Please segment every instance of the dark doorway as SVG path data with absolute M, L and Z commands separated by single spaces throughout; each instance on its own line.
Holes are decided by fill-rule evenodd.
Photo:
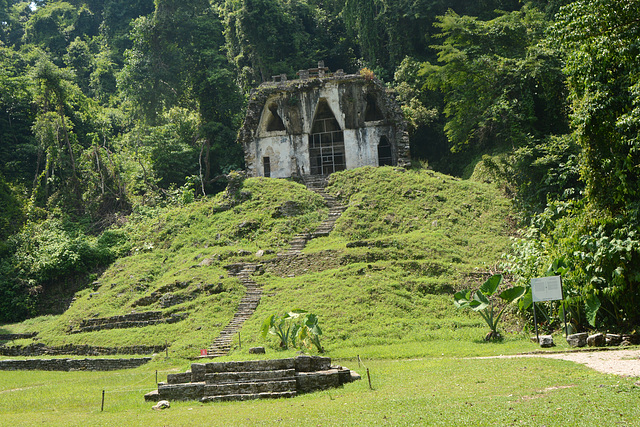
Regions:
M 270 114 L 268 119 L 266 131 L 281 131 L 286 130 L 283 122 L 281 118 L 277 112 L 277 104 L 273 103 L 268 106 Z
M 263 157 L 263 164 L 264 176 L 266 177 L 270 177 L 271 174 L 270 159 L 269 157 Z
M 379 166 L 393 166 L 392 152 L 390 144 L 388 139 L 386 136 L 382 136 L 378 145 L 378 162 Z
M 374 96 L 371 94 L 367 94 L 366 99 L 365 122 L 376 121 L 383 120 L 384 118 L 383 114 L 378 106 Z

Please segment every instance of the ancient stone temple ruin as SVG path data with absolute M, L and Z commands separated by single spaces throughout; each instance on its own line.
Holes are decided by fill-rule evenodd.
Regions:
M 406 166 L 410 164 L 408 135 L 401 111 L 394 98 L 378 80 L 362 74 L 347 75 L 341 69 L 331 74 L 321 61 L 316 68 L 298 71 L 298 79 L 288 81 L 286 75 L 275 76 L 271 82 L 264 83 L 252 91 L 245 121 L 239 133 L 239 141 L 243 145 L 248 175 L 280 178 L 309 175 L 327 175 L 337 171 L 369 165 L 373 166 L 388 165 Z

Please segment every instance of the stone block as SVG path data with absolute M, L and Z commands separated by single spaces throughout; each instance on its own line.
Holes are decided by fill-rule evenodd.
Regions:
M 228 372 L 210 373 L 205 375 L 205 380 L 206 384 L 221 384 L 233 382 L 268 381 L 291 379 L 295 378 L 295 369 L 288 369 L 286 370 L 273 370 L 263 371 L 241 372 Z
M 539 343 L 541 347 L 546 348 L 552 347 L 556 345 L 554 344 L 553 340 L 553 337 L 550 335 L 541 335 L 539 338 Z
M 352 381 L 352 377 L 351 372 L 349 369 L 340 368 L 338 371 L 339 379 L 339 383 L 342 385 L 346 383 L 348 383 Z
M 295 367 L 296 371 L 301 372 L 305 372 L 322 371 L 330 369 L 331 365 L 331 359 L 327 357 L 300 355 L 295 357 Z
M 204 397 L 204 383 L 189 383 L 185 384 L 176 384 L 158 385 L 158 398 L 165 400 L 198 400 Z
M 191 382 L 200 382 L 205 380 L 206 368 L 206 364 L 200 363 L 195 363 L 191 364 Z
M 184 372 L 186 373 L 168 374 L 167 377 L 167 382 L 170 384 L 175 384 L 188 383 L 192 381 L 192 373 L 190 372 Z
M 340 376 L 337 370 L 328 370 L 330 371 L 308 372 L 296 372 L 296 381 L 297 391 L 300 393 L 304 393 L 319 390 L 323 390 L 340 386 Z
M 587 339 L 587 343 L 589 347 L 600 347 L 605 346 L 606 343 L 606 339 L 603 333 L 598 333 L 596 334 L 590 335 Z
M 621 344 L 622 340 L 622 336 L 618 334 L 606 334 L 605 339 L 607 347 L 608 346 L 617 346 Z
M 575 347 L 583 347 L 587 344 L 587 340 L 588 334 L 586 333 L 575 333 L 577 334 L 572 334 L 567 336 L 567 341 L 570 346 Z
M 204 392 L 206 396 L 211 396 L 231 394 L 252 394 L 272 392 L 296 391 L 296 380 L 292 379 L 290 380 L 252 382 L 241 382 L 222 384 L 211 384 L 205 385 Z
M 265 348 L 263 347 L 254 347 L 249 349 L 249 354 L 265 354 Z

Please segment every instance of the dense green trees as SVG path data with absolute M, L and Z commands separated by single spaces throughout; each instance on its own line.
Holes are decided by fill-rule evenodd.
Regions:
M 463 174 L 473 159 L 486 155 L 474 175 L 486 173 L 499 180 L 521 208 L 523 222 L 529 221 L 528 238 L 518 244 L 510 268 L 523 279 L 546 272 L 546 265 L 557 259 L 571 268 L 566 278 L 574 323 L 584 328 L 586 302 L 600 308 L 593 322 L 630 328 L 640 322 L 632 309 L 639 301 L 640 222 L 638 218 L 640 173 L 640 66 L 637 61 L 640 14 L 638 1 L 486 0 L 479 2 L 430 0 L 324 0 L 133 0 L 46 0 L 31 2 L 0 0 L 0 302 L 0 319 L 7 320 L 34 314 L 39 297 L 53 285 L 76 286 L 63 277 L 81 277 L 116 256 L 113 241 L 99 238 L 117 218 L 147 206 L 171 203 L 179 195 L 207 195 L 222 187 L 216 179 L 230 170 L 242 168 L 242 153 L 235 140 L 248 90 L 277 73 L 290 76 L 322 59 L 330 68 L 356 72 L 365 65 L 396 90 L 410 127 L 413 155 L 444 171 Z
M 444 129 L 453 150 L 460 150 L 470 144 L 490 147 L 502 144 L 521 145 L 531 138 L 539 138 L 547 134 L 561 132 L 566 129 L 565 100 L 561 64 L 557 55 L 540 45 L 547 23 L 542 14 L 535 9 L 525 7 L 521 10 L 503 14 L 489 21 L 481 21 L 474 17 L 460 16 L 451 11 L 440 17 L 436 24 L 441 30 L 442 44 L 434 46 L 438 53 L 439 66 L 424 63 L 422 71 L 429 87 L 443 93 L 444 99 L 443 111 L 447 118 Z
M 640 36 L 640 3 L 636 1 L 619 2 L 598 0 L 589 2 L 576 2 L 564 8 L 555 27 L 554 38 L 566 53 L 566 67 L 568 88 L 573 109 L 572 118 L 578 140 L 583 149 L 584 157 L 582 175 L 587 185 L 588 197 L 600 207 L 616 212 L 620 210 L 636 209 L 640 187 L 640 64 L 637 59 L 640 51 L 637 41 Z
M 569 268 L 565 282 L 568 295 L 567 308 L 573 323 L 580 328 L 587 325 L 619 329 L 634 329 L 640 322 L 640 315 L 636 309 L 640 301 L 640 271 L 638 267 L 640 259 L 639 172 L 638 138 L 639 134 L 638 85 L 639 72 L 637 40 L 640 32 L 640 3 L 599 0 L 589 2 L 577 1 L 561 7 L 549 37 L 550 42 L 561 49 L 565 63 L 564 69 L 571 108 L 572 140 L 576 142 L 559 153 L 575 151 L 572 174 L 576 175 L 578 170 L 585 192 L 570 192 L 571 197 L 560 197 L 575 186 L 564 186 L 565 192 L 551 197 L 545 211 L 533 217 L 527 240 L 519 243 L 512 266 L 526 277 L 540 273 L 545 263 L 560 262 Z

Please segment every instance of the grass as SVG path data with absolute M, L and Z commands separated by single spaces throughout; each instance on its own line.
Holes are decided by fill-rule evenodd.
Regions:
M 387 167 L 358 169 L 334 174 L 328 190 L 348 206 L 330 236 L 311 240 L 303 256 L 292 262 L 274 262 L 276 253 L 283 251 L 296 233 L 314 230 L 327 213 L 322 198 L 299 184 L 287 180 L 247 179 L 235 194 L 221 193 L 213 198 L 148 214 L 134 215 L 119 232 L 128 236 L 122 250 L 125 255 L 112 264 L 91 286 L 76 294 L 76 300 L 63 315 L 30 320 L 19 325 L 3 325 L 5 331 L 38 331 L 37 341 L 48 345 L 81 344 L 101 346 L 161 345 L 168 342 L 175 357 L 190 358 L 209 345 L 231 318 L 245 290 L 236 278 L 229 277 L 225 266 L 237 262 L 263 262 L 262 274 L 255 277 L 265 290 L 257 313 L 246 323 L 241 336 L 246 346 L 265 344 L 258 333 L 262 320 L 272 313 L 301 307 L 319 315 L 324 334 L 322 341 L 331 354 L 350 356 L 361 348 L 412 347 L 427 342 L 464 340 L 471 336 L 482 337 L 480 318 L 455 309 L 450 295 L 457 289 L 478 282 L 509 245 L 509 203 L 493 186 L 456 179 L 429 171 L 408 171 Z M 77 327 L 83 319 L 118 315 L 157 309 L 165 315 L 188 314 L 187 319 L 173 324 L 72 334 L 66 332 Z M 28 344 L 33 340 L 17 340 L 14 344 Z M 410 357 L 421 355 L 419 351 L 411 350 Z
M 0 326 L 2 333 L 38 332 L 38 338 L 17 340 L 13 344 L 43 343 L 49 345 L 78 344 L 118 346 L 170 344 L 169 357 L 158 353 L 150 364 L 133 370 L 112 372 L 0 372 L 0 425 L 232 425 L 328 425 L 548 425 L 611 424 L 634 425 L 640 414 L 637 402 L 640 392 L 634 379 L 604 375 L 569 362 L 543 359 L 473 359 L 469 357 L 537 351 L 514 315 L 503 325 L 504 341 L 488 343 L 481 340 L 488 331 L 478 314 L 455 309 L 451 295 L 458 289 L 470 287 L 484 280 L 509 245 L 511 226 L 509 202 L 492 185 L 460 180 L 426 170 L 408 171 L 388 167 L 358 169 L 334 174 L 327 190 L 348 206 L 331 235 L 310 241 L 301 257 L 285 261 L 274 261 L 295 234 L 314 230 L 327 213 L 322 198 L 292 181 L 248 178 L 236 194 L 222 193 L 210 199 L 131 217 L 119 232 L 127 235 L 120 258 L 82 292 L 64 314 L 31 319 L 19 324 Z M 319 315 L 326 355 L 365 376 L 367 369 L 356 362 L 360 356 L 371 372 L 373 391 L 365 379 L 338 389 L 280 400 L 202 405 L 197 402 L 173 402 L 170 410 L 155 412 L 142 396 L 155 388 L 156 369 L 162 382 L 168 373 L 184 372 L 201 348 L 207 347 L 232 317 L 244 290 L 238 279 L 229 276 L 224 266 L 237 262 L 259 262 L 264 266 L 253 279 L 263 286 L 263 297 L 255 314 L 235 337 L 231 354 L 219 360 L 245 360 L 258 358 L 248 354 L 248 347 L 267 344 L 266 358 L 293 357 L 297 350 L 277 351 L 275 338 L 265 343 L 258 331 L 266 316 L 300 307 Z M 189 315 L 186 320 L 172 324 L 74 334 L 66 333 L 86 318 L 112 316 L 148 310 Z M 557 350 L 569 349 L 562 337 L 556 337 Z M 100 412 L 101 391 L 105 390 L 105 410 Z
M 182 425 L 250 426 L 257 425 L 298 425 L 302 422 L 319 426 L 390 425 L 458 425 L 489 426 L 522 425 L 540 426 L 597 425 L 636 425 L 640 410 L 637 404 L 640 390 L 633 379 L 604 375 L 570 362 L 534 358 L 514 359 L 467 359 L 451 357 L 406 360 L 363 360 L 370 372 L 373 390 L 369 390 L 365 367 L 352 360 L 341 360 L 340 363 L 364 375 L 363 381 L 347 384 L 344 388 L 304 395 L 291 399 L 208 404 L 193 402 L 172 402 L 170 409 L 160 412 L 150 410 L 151 404 L 143 401 L 142 395 L 155 387 L 155 368 L 162 381 L 167 373 L 181 371 L 185 366 L 177 366 L 168 361 L 156 361 L 154 365 L 132 370 L 107 373 L 91 372 L 3 372 L 0 387 L 0 425 L 93 425 L 97 426 Z M 102 390 L 106 390 L 104 412 L 100 411 Z

